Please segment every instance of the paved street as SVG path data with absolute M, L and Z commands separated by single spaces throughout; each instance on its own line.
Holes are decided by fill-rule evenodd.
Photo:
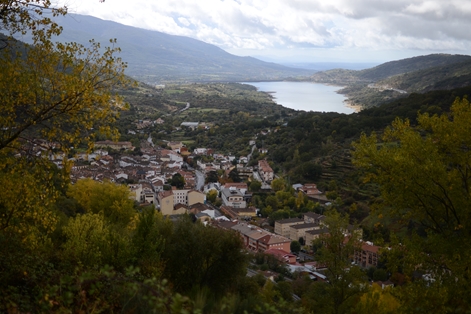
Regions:
M 147 141 L 153 148 L 154 146 L 153 140 L 150 133 L 148 138 Z
M 247 163 L 249 163 L 254 150 L 256 149 L 256 145 L 253 145 L 251 150 L 250 154 L 247 155 Z
M 201 191 L 203 187 L 205 182 L 205 178 L 203 173 L 201 171 L 197 170 L 195 170 L 196 180 L 196 189 L 199 191 Z

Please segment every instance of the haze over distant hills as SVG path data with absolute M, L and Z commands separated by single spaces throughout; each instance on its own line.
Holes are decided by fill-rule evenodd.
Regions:
M 69 14 L 64 17 L 58 17 L 57 21 L 64 29 L 58 40 L 65 42 L 73 41 L 87 45 L 90 38 L 109 46 L 109 40 L 116 38 L 122 50 L 120 57 L 129 64 L 126 73 L 138 80 L 152 84 L 172 82 L 260 81 L 292 79 L 345 86 L 342 93 L 346 94 L 353 103 L 376 105 L 391 99 L 405 96 L 399 91 L 422 92 L 439 89 L 451 89 L 469 85 L 471 81 L 471 56 L 461 55 L 434 54 L 387 62 L 376 66 L 372 64 L 330 63 L 294 63 L 282 65 L 264 61 L 251 57 L 241 57 L 230 54 L 218 47 L 189 37 L 171 35 L 160 32 L 137 28 L 84 15 Z
M 312 77 L 313 81 L 332 84 L 333 83 L 342 85 L 354 82 L 367 82 L 369 83 L 388 78 L 393 76 L 437 67 L 448 66 L 464 62 L 471 61 L 471 56 L 465 55 L 433 54 L 432 55 L 422 56 L 387 62 L 374 67 L 359 71 L 340 69 L 336 69 L 315 73 Z
M 316 73 L 310 78 L 316 83 L 333 84 L 346 87 L 340 91 L 348 97 L 350 102 L 366 107 L 375 106 L 399 97 L 404 97 L 409 93 L 422 93 L 435 90 L 447 90 L 464 87 L 471 85 L 471 56 L 467 55 L 432 54 L 383 63 L 375 67 L 359 71 L 336 69 Z
M 128 63 L 127 74 L 139 80 L 150 83 L 156 83 L 168 81 L 187 81 L 191 82 L 220 81 L 274 80 L 311 75 L 316 71 L 296 68 L 291 68 L 277 64 L 263 61 L 250 57 L 241 57 L 230 54 L 215 46 L 188 37 L 178 36 L 132 27 L 109 21 L 102 20 L 94 17 L 74 14 L 68 14 L 57 19 L 58 23 L 63 26 L 63 32 L 59 38 L 62 41 L 73 41 L 85 44 L 91 39 L 106 44 L 112 38 L 116 38 L 122 50 L 120 57 Z

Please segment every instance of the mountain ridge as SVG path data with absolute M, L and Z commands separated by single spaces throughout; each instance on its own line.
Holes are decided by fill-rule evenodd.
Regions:
M 465 55 L 437 54 L 431 54 L 429 55 L 419 56 L 386 62 L 371 68 L 360 70 L 355 70 L 335 69 L 319 72 L 312 75 L 311 80 L 315 82 L 324 83 L 344 85 L 355 83 L 371 83 L 388 78 L 393 76 L 431 68 L 436 67 L 449 65 L 467 61 L 471 61 L 471 56 Z
M 189 37 L 173 35 L 124 25 L 116 22 L 103 20 L 90 16 L 74 14 L 70 14 L 55 19 L 64 29 L 59 39 L 63 41 L 75 41 L 86 45 L 91 37 L 104 44 L 109 43 L 109 38 L 116 38 L 118 45 L 122 50 L 120 57 L 128 64 L 127 74 L 135 78 L 148 83 L 155 83 L 169 81 L 186 81 L 190 82 L 221 81 L 277 80 L 310 76 L 315 71 L 311 70 L 292 68 L 270 62 L 266 62 L 250 57 L 242 57 L 229 54 L 219 47 Z
M 398 98 L 404 97 L 409 93 L 421 93 L 436 90 L 451 89 L 465 87 L 471 85 L 471 56 L 465 55 L 437 54 L 427 55 L 387 62 L 372 68 L 358 71 L 339 69 L 330 70 L 316 73 L 311 77 L 311 81 L 318 83 L 346 86 L 338 92 L 347 96 L 351 104 L 365 108 L 374 107 Z

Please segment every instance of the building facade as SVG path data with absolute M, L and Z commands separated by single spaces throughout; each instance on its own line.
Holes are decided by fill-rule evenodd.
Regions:
M 275 225 L 274 230 L 275 234 L 276 234 L 289 238 L 290 236 L 290 227 L 294 225 L 303 224 L 305 223 L 304 220 L 297 218 L 288 218 L 290 219 L 286 219 L 275 221 Z
M 367 241 L 368 242 L 363 242 L 361 246 L 361 250 L 359 250 L 355 251 L 354 258 L 354 262 L 361 267 L 366 268 L 372 267 L 376 267 L 378 265 L 379 257 L 379 251 L 380 247 L 376 246 L 372 243 Z
M 285 251 L 290 253 L 290 246 L 291 240 L 287 238 L 272 233 L 253 225 L 242 223 L 231 226 L 231 229 L 238 232 L 242 239 L 244 244 L 248 250 L 255 252 L 264 252 L 270 249 L 277 249 Z
M 260 176 L 264 182 L 270 183 L 274 178 L 274 172 L 266 160 L 259 160 L 258 165 L 258 171 Z
M 237 208 L 246 208 L 246 202 L 244 199 L 244 197 L 241 192 L 234 188 L 227 189 L 225 188 L 221 190 L 221 197 L 224 205 L 227 206 Z
M 319 224 L 315 223 L 302 223 L 304 224 L 299 224 L 290 226 L 290 236 L 289 238 L 293 241 L 298 241 L 301 237 L 306 243 L 306 235 L 305 237 L 306 231 L 308 231 L 315 230 L 320 228 Z
M 195 190 L 175 190 L 163 191 L 159 192 L 158 197 L 158 202 L 160 206 L 160 210 L 163 215 L 174 215 L 183 214 L 187 212 L 186 208 L 180 206 L 177 208 L 176 204 L 181 204 L 187 207 L 195 204 L 200 203 L 204 204 L 206 199 L 205 194 Z

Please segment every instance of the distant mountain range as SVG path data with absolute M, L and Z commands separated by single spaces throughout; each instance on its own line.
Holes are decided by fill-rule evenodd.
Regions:
M 408 93 L 464 87 L 471 85 L 471 56 L 465 55 L 434 54 L 388 62 L 366 69 L 367 64 L 355 65 L 344 63 L 337 64 L 347 69 L 336 69 L 319 72 L 315 69 L 331 68 L 334 64 L 319 63 L 282 65 L 271 62 L 267 62 L 251 57 L 241 57 L 230 54 L 216 46 L 188 37 L 171 35 L 156 31 L 152 31 L 133 27 L 84 15 L 69 14 L 64 17 L 59 17 L 55 20 L 63 27 L 63 32 L 57 39 L 63 42 L 77 42 L 86 46 L 91 38 L 105 46 L 109 44 L 110 39 L 116 39 L 122 51 L 120 57 L 129 64 L 125 73 L 138 80 L 150 84 L 174 82 L 222 82 L 284 80 L 297 80 L 346 86 L 341 92 L 347 96 L 351 102 L 367 107 L 375 106 L 399 97 L 404 97 Z M 354 69 L 365 68 L 361 70 Z
M 341 69 L 336 69 L 320 72 L 313 74 L 312 79 L 313 81 L 332 84 L 333 83 L 342 84 L 340 85 L 361 82 L 370 83 L 385 79 L 396 75 L 433 68 L 437 67 L 446 66 L 463 62 L 471 61 L 471 56 L 465 55 L 432 54 L 425 56 L 421 56 L 393 61 L 387 62 L 371 68 L 358 71 Z
M 181 82 L 234 81 L 277 80 L 291 78 L 308 77 L 316 71 L 306 69 L 292 68 L 277 64 L 263 61 L 250 57 L 241 57 L 230 54 L 215 46 L 198 40 L 187 37 L 171 35 L 156 31 L 147 30 L 128 26 L 114 22 L 102 20 L 94 17 L 74 14 L 68 14 L 64 17 L 59 17 L 57 21 L 63 28 L 63 32 L 59 38 L 60 41 L 67 42 L 73 41 L 86 45 L 91 38 L 106 45 L 112 39 L 116 38 L 119 46 L 122 50 L 120 56 L 128 65 L 127 74 L 139 80 L 149 83 L 154 83 L 174 81 Z
M 466 55 L 433 54 L 422 56 L 388 62 L 369 69 L 358 71 L 339 69 L 330 70 L 316 73 L 310 79 L 316 83 L 333 84 L 346 87 L 340 91 L 347 96 L 352 103 L 360 105 L 364 108 L 378 105 L 400 97 L 404 97 L 409 93 L 422 93 L 437 90 L 447 90 L 464 87 L 471 85 L 471 56 Z

